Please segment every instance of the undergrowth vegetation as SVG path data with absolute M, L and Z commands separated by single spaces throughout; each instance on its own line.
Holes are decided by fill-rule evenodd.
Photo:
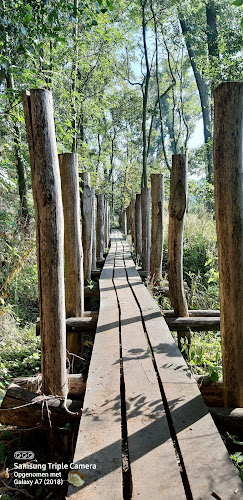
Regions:
M 185 219 L 184 238 L 184 248 L 183 261 L 184 279 L 187 283 L 189 287 L 188 298 L 188 305 L 189 309 L 219 309 L 219 282 L 217 248 L 216 226 L 213 214 L 200 207 L 200 211 L 187 214 Z M 193 332 L 191 345 L 189 349 L 189 358 L 187 361 L 194 374 L 205 374 L 210 376 L 212 380 L 216 381 L 222 374 L 221 343 L 220 332 Z M 168 271 L 168 214 L 166 211 L 165 220 L 165 233 L 163 263 L 163 269 L 165 276 Z M 171 305 L 169 299 L 165 297 L 160 297 L 159 299 L 162 309 L 171 309 Z M 176 332 L 174 336 L 176 341 Z

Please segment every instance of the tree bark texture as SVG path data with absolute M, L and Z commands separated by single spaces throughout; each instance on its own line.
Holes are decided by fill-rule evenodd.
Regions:
M 243 148 L 243 82 L 226 82 L 218 86 L 215 91 L 214 152 L 215 178 L 215 201 L 219 267 L 222 353 L 224 391 L 225 407 L 243 407 L 243 276 L 243 178 L 242 174 L 243 166 L 242 152 Z
M 65 396 L 67 380 L 66 371 L 66 335 L 65 312 L 64 275 L 64 226 L 61 187 L 54 123 L 52 95 L 49 90 L 31 90 L 29 95 L 26 91 L 22 94 L 29 147 L 30 153 L 31 171 L 36 221 L 37 260 L 38 270 L 40 327 L 41 333 L 42 367 L 43 391 L 46 394 Z
M 193 49 L 190 39 L 190 30 L 189 26 L 185 20 L 181 15 L 179 20 L 181 28 L 185 41 L 190 61 L 195 78 L 199 94 L 200 100 L 203 119 L 204 137 L 204 141 L 207 148 L 207 179 L 210 183 L 212 181 L 213 167 L 213 154 L 211 146 L 212 134 L 211 111 L 209 95 L 210 97 L 210 91 L 209 87 L 207 83 L 203 78 L 200 72 L 199 66 L 197 63 L 197 57 Z
M 141 194 L 141 203 L 142 225 L 142 270 L 150 272 L 150 192 L 151 192 L 150 188 L 143 187 Z
M 82 240 L 84 260 L 84 279 L 85 283 L 91 280 L 92 258 L 92 250 L 93 228 L 93 204 L 91 187 L 90 182 L 90 174 L 87 172 L 83 172 L 81 175 L 81 191 L 80 200 L 81 204 L 82 226 Z
M 163 242 L 163 228 L 164 224 L 163 220 L 164 204 L 164 185 L 163 174 L 151 174 L 151 186 L 152 208 L 152 217 L 151 240 L 150 272 L 155 278 L 161 279 L 162 275 Z

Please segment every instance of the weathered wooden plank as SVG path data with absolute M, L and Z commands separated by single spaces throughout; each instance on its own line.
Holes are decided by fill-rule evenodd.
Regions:
M 220 311 L 218 310 L 189 310 L 188 313 L 189 313 L 189 317 L 220 317 Z M 174 310 L 164 310 L 162 311 L 165 318 L 174 317 L 176 316 Z
M 93 332 L 95 332 L 97 324 L 97 317 L 89 317 L 85 316 L 83 317 L 79 317 L 67 318 L 66 321 L 66 333 L 71 334 Z M 36 324 L 36 336 L 40 335 L 40 323 L 39 320 Z
M 143 312 L 143 316 L 153 351 L 154 356 L 162 383 L 185 466 L 192 494 L 194 500 L 205 500 L 211 498 L 212 491 L 216 492 L 220 497 L 230 499 L 242 497 L 243 487 L 215 425 L 204 403 L 197 386 L 184 360 L 172 338 L 164 319 L 161 315 L 159 308 L 142 283 L 130 258 L 130 268 L 128 268 L 129 279 Z
M 220 318 L 218 317 L 175 317 L 170 318 L 166 317 L 165 319 L 167 324 L 171 331 L 184 331 L 188 329 L 192 331 L 220 331 Z
M 100 499 L 107 500 L 107 495 L 115 500 L 123 499 L 122 486 L 121 441 L 120 375 L 119 326 L 119 319 L 116 295 L 111 281 L 113 272 L 114 254 L 115 249 L 113 244 L 102 272 L 100 280 L 101 299 L 100 306 L 100 311 L 95 340 L 89 371 L 83 410 L 74 459 L 74 463 L 96 464 L 96 469 L 84 470 L 85 476 L 85 483 L 79 490 L 69 485 L 68 498 L 78 500 L 96 500 Z
M 153 498 L 153 500 L 164 498 L 168 500 L 178 498 L 186 498 L 167 422 L 160 392 L 143 328 L 140 313 L 126 278 L 123 259 L 123 245 L 118 243 L 118 249 L 116 260 L 114 280 L 121 309 L 121 338 L 126 400 L 126 411 L 128 438 L 128 445 L 131 467 L 133 490 L 133 498 Z

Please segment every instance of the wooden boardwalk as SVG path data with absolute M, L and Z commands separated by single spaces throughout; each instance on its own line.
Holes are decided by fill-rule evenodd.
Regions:
M 74 463 L 85 476 L 85 483 L 81 488 L 69 487 L 68 498 L 74 500 L 127 500 L 131 498 L 143 500 L 151 499 L 178 500 L 207 500 L 211 498 L 226 500 L 243 498 L 243 487 L 195 382 L 184 360 L 173 339 L 159 308 L 143 284 L 135 268 L 128 246 L 119 232 L 113 234 L 110 251 L 100 278 L 100 310 L 95 340 L 88 378 L 83 410 L 74 459 Z

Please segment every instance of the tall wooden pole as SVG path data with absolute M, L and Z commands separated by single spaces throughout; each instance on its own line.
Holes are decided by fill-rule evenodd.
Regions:
M 82 172 L 80 177 L 81 183 L 81 190 L 80 201 L 81 205 L 82 225 L 82 239 L 84 260 L 84 279 L 85 283 L 91 280 L 92 256 L 92 246 L 93 224 L 93 217 L 92 194 L 90 182 L 90 173 L 86 172 Z
M 130 204 L 131 218 L 131 230 L 132 242 L 134 246 L 135 248 L 136 246 L 136 238 L 135 221 L 135 201 L 136 200 L 132 199 Z
M 104 251 L 104 213 L 105 205 L 104 194 L 98 194 L 97 199 L 97 260 L 102 261 L 104 260 L 104 255 L 103 257 Z
M 141 194 L 137 194 L 136 196 L 135 207 L 135 221 L 136 241 L 136 252 L 137 256 L 141 259 L 142 253 L 142 226 L 141 207 Z
M 79 187 L 78 164 L 78 155 L 75 153 L 65 153 L 59 155 L 59 163 L 61 176 L 62 194 L 64 218 L 64 243 L 66 279 L 65 284 L 66 317 L 82 317 L 84 313 L 84 291 L 83 268 L 83 252 L 81 236 L 80 219 L 80 202 Z M 82 335 L 78 335 L 74 333 L 67 336 L 67 348 L 69 352 L 81 356 L 82 354 L 83 340 Z
M 215 182 L 215 201 L 220 283 L 220 305 L 223 373 L 225 407 L 243 407 L 243 174 L 243 82 L 225 82 L 216 88 L 214 96 L 215 101 L 214 114 L 214 160 Z
M 123 210 L 122 215 L 122 230 L 125 236 L 126 234 L 127 236 L 127 217 L 126 210 Z
M 26 125 L 30 154 L 31 172 L 36 221 L 37 262 L 38 268 L 39 298 L 39 307 L 42 357 L 42 393 L 62 396 L 66 396 L 66 336 L 65 313 L 64 270 L 64 227 L 62 203 L 61 186 L 54 123 L 52 93 L 47 90 L 32 90 L 22 94 Z
M 161 279 L 162 275 L 162 268 L 163 246 L 164 205 L 164 185 L 163 174 L 151 174 L 151 186 L 152 208 L 152 217 L 151 240 L 151 249 L 150 266 L 150 270 L 151 276 L 154 276 L 156 278 Z
M 108 240 L 107 236 L 108 228 L 108 202 L 106 199 L 104 202 L 104 250 L 106 250 L 108 246 Z
M 110 206 L 108 202 L 107 209 L 107 247 L 109 246 L 110 240 L 110 223 L 111 225 L 110 218 Z
M 184 224 L 184 218 L 187 202 L 187 154 L 172 155 L 171 189 L 169 208 L 168 250 L 168 269 L 170 296 L 171 302 L 176 316 L 184 317 L 188 317 L 188 309 L 186 297 L 184 289 L 183 278 L 183 246 Z M 178 332 L 178 343 L 181 348 L 181 338 L 185 336 L 190 344 L 190 332 Z
M 92 215 L 93 219 L 92 228 L 92 270 L 96 270 L 96 205 L 95 188 L 93 187 L 91 188 L 92 200 Z
M 142 269 L 145 271 L 150 272 L 150 195 L 151 189 L 143 187 L 141 194 L 141 203 L 142 225 Z

